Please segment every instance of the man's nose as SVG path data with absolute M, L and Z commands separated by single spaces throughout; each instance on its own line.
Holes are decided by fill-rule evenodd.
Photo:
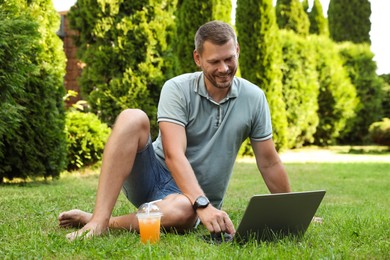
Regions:
M 218 71 L 221 72 L 227 72 L 229 69 L 228 65 L 224 62 L 221 62 L 218 67 Z

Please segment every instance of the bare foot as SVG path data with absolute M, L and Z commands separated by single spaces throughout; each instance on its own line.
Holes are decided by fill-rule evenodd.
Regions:
M 60 227 L 68 228 L 71 227 L 76 227 L 78 228 L 83 226 L 88 223 L 91 219 L 92 218 L 92 214 L 87 212 L 82 211 L 78 209 L 74 209 L 72 210 L 60 213 L 58 218 Z

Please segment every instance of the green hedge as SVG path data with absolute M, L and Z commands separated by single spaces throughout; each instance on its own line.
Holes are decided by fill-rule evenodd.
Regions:
M 382 94 L 383 92 L 382 101 L 382 105 L 383 113 L 384 117 L 390 118 L 390 74 L 383 74 L 379 76 L 381 78 L 383 82 L 382 87 Z
M 68 161 L 67 170 L 75 170 L 95 163 L 101 160 L 105 144 L 111 132 L 111 130 L 106 124 L 101 122 L 95 114 L 75 111 L 66 112 L 66 124 L 67 146 L 67 155 Z
M 273 137 L 277 150 L 281 150 L 287 148 L 287 118 L 283 96 L 282 75 L 280 67 L 282 63 L 282 51 L 280 47 L 280 37 L 278 28 L 276 22 L 275 10 L 271 0 L 263 1 L 253 1 L 237 0 L 236 17 L 236 24 L 238 40 L 241 47 L 239 60 L 241 76 L 259 86 L 266 94 L 271 113 L 273 132 Z
M 60 22 L 59 17 L 50 0 L 40 0 L 22 1 L 11 0 L 0 2 L 0 8 L 2 12 L 0 24 L 0 74 L 1 94 L 0 139 L 0 182 L 4 177 L 11 179 L 16 177 L 25 179 L 29 177 L 58 177 L 60 173 L 66 166 L 66 139 L 64 131 L 65 119 L 64 105 L 62 98 L 65 93 L 63 82 L 65 71 L 65 56 L 61 41 L 56 34 Z
M 20 126 L 23 119 L 22 113 L 25 108 L 18 103 L 18 98 L 24 95 L 24 85 L 26 84 L 29 74 L 37 70 L 36 66 L 24 58 L 32 51 L 32 46 L 37 43 L 39 35 L 37 34 L 38 23 L 31 23 L 29 17 L 9 17 L 0 9 L 0 94 L 0 161 L 3 162 L 5 160 L 6 146 L 12 139 L 14 134 Z M 5 172 L 4 168 L 0 172 Z
M 377 67 L 375 61 L 373 60 L 374 56 L 368 44 L 355 44 L 348 42 L 346 42 L 339 45 L 339 49 L 340 55 L 343 61 L 343 65 L 347 71 L 352 83 L 356 88 L 358 97 L 360 101 L 355 111 L 356 115 L 348 123 L 349 127 L 341 133 L 339 140 L 340 143 L 355 144 L 363 144 L 366 138 L 367 138 L 369 126 L 374 122 L 379 121 L 383 116 L 383 111 L 381 102 L 383 94 L 382 91 L 382 87 L 383 83 L 377 75 L 376 72 Z
M 161 88 L 164 82 L 170 75 L 172 59 L 167 58 L 173 56 L 170 47 L 174 32 L 173 13 L 176 1 L 150 0 L 138 0 L 124 1 L 116 0 L 108 1 L 86 0 L 78 0 L 67 15 L 72 29 L 81 32 L 75 37 L 75 42 L 78 48 L 78 58 L 87 65 L 80 76 L 81 93 L 84 99 L 88 101 L 93 112 L 98 115 L 100 119 L 109 125 L 113 124 L 118 114 L 126 108 L 139 108 L 145 111 L 151 120 L 152 135 L 157 135 L 156 109 Z
M 315 144 L 322 145 L 327 145 L 336 144 L 341 132 L 345 130 L 348 126 L 348 121 L 355 116 L 355 110 L 359 101 L 356 90 L 349 77 L 341 59 L 337 45 L 327 37 L 323 36 L 317 36 L 313 35 L 307 38 L 315 48 L 316 66 L 320 88 L 318 99 L 318 115 L 320 120 L 315 135 Z
M 314 136 L 319 120 L 317 112 L 318 110 L 318 103 L 319 85 L 317 79 L 318 75 L 316 69 L 315 48 L 305 38 L 301 37 L 290 31 L 281 30 L 281 34 L 283 55 L 283 63 L 282 67 L 283 77 L 282 81 L 283 85 L 283 96 L 286 107 L 288 126 L 287 136 L 288 142 L 288 148 L 302 147 L 305 144 L 314 142 Z

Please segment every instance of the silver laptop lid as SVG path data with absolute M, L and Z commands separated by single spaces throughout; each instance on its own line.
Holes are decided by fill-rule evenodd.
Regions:
M 273 240 L 287 235 L 300 236 L 304 234 L 308 227 L 325 194 L 326 190 L 319 190 L 315 191 L 309 191 L 260 195 L 256 195 L 251 198 L 236 232 L 235 239 L 244 242 L 250 239 L 255 239 L 259 241 L 264 240 Z

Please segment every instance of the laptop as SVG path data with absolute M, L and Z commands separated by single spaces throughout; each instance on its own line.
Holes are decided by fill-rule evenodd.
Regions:
M 319 190 L 315 191 L 311 191 L 258 195 L 254 195 L 250 200 L 245 211 L 242 219 L 236 231 L 234 239 L 239 242 L 246 242 L 253 239 L 260 241 L 270 241 L 279 239 L 288 236 L 301 237 L 305 233 L 325 194 L 326 190 Z

